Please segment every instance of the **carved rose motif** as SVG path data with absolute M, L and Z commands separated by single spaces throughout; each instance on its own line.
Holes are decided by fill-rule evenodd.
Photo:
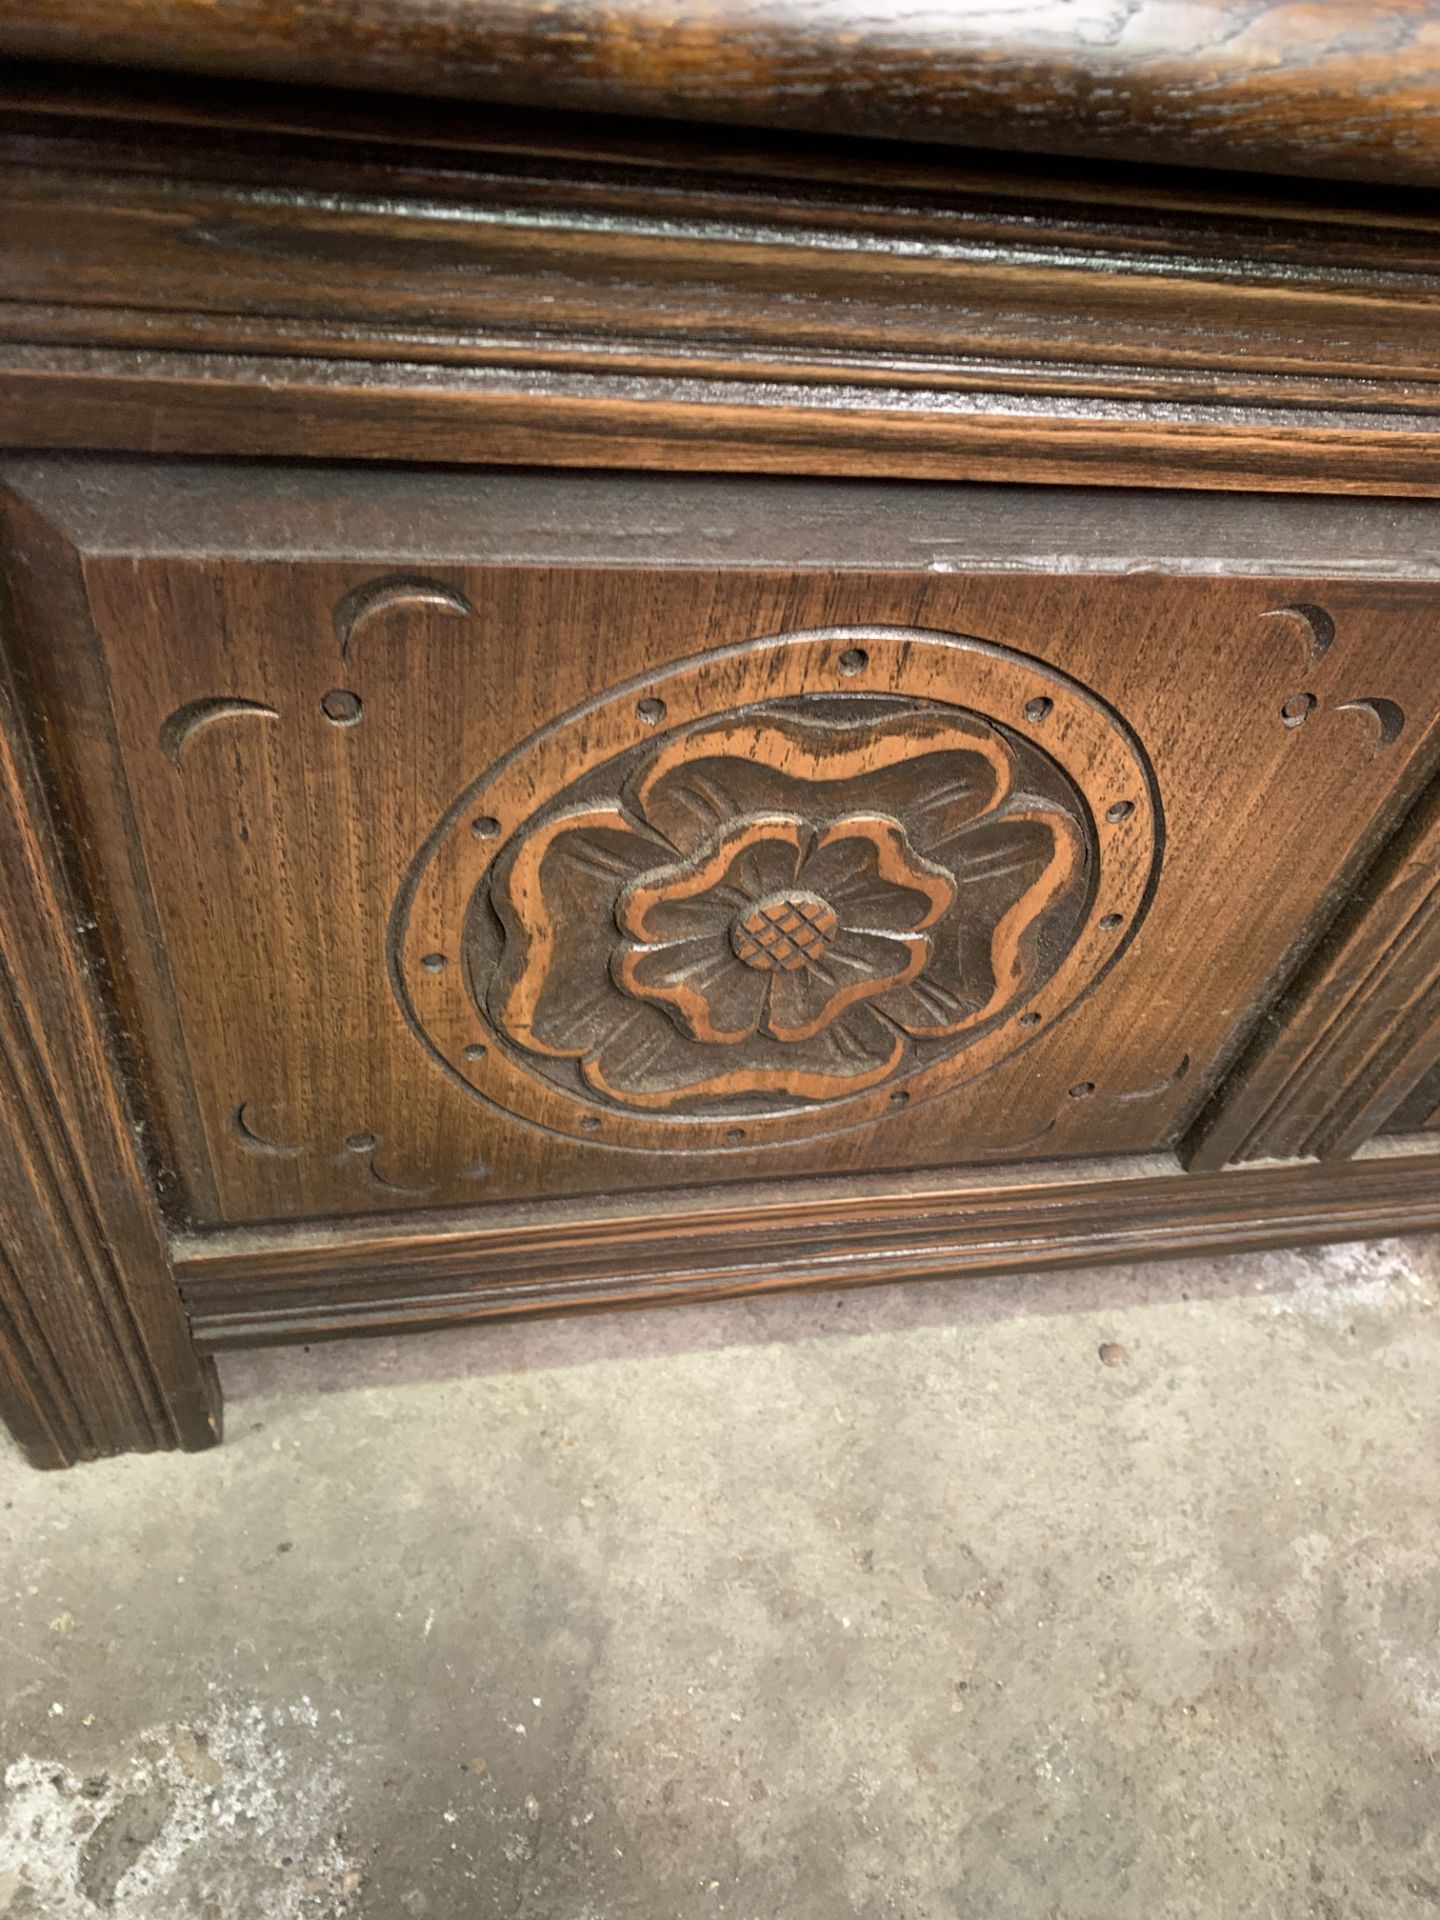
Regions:
M 947 1052 L 991 1025 L 1059 961 L 1083 907 L 1089 854 L 1084 830 L 1062 782 L 1039 754 L 977 716 L 912 702 L 835 700 L 822 711 L 786 701 L 675 732 L 532 824 L 505 850 L 469 910 L 465 958 L 470 991 L 497 1031 L 527 1053 L 578 1071 L 584 1086 L 630 1108 L 702 1110 L 743 1096 L 749 1104 L 838 1098 L 880 1083 L 942 1044 Z
M 626 888 L 616 907 L 617 923 L 629 937 L 613 968 L 617 983 L 636 997 L 669 1006 L 685 1030 L 698 1041 L 731 1045 L 763 1032 L 778 1042 L 796 1043 L 816 1036 L 847 1010 L 917 976 L 931 955 L 927 930 L 955 900 L 955 883 L 948 873 L 915 855 L 896 820 L 852 815 L 822 827 L 795 815 L 771 815 L 741 821 L 722 830 L 691 859 L 646 874 Z

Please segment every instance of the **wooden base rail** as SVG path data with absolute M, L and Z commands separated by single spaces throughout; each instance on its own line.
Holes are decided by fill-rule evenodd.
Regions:
M 1440 1153 L 1406 1142 L 1339 1165 L 1257 1165 L 1213 1175 L 1186 1174 L 1170 1156 L 1144 1156 L 1122 1164 L 1089 1162 L 966 1178 L 814 1184 L 801 1194 L 756 1190 L 674 1197 L 664 1212 L 646 1212 L 643 1201 L 603 1210 L 581 1205 L 456 1218 L 236 1230 L 179 1236 L 173 1247 L 175 1270 L 200 1346 L 213 1348 L 462 1322 L 509 1315 L 708 1299 L 778 1290 L 866 1285 L 900 1279 L 947 1279 L 1348 1239 L 1440 1229 Z

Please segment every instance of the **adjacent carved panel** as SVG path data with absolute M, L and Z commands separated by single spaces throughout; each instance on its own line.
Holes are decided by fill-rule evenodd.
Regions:
M 481 777 L 449 811 L 403 887 L 391 929 L 395 986 L 418 1032 L 470 1091 L 546 1128 L 617 1144 L 751 1147 L 867 1122 L 984 1073 L 1056 1023 L 1116 960 L 1138 927 L 1158 873 L 1162 823 L 1151 770 L 1125 722 L 1072 679 L 1018 653 L 954 634 L 864 627 L 796 633 L 680 663 L 663 676 L 620 688 L 538 734 Z M 733 689 L 739 656 L 741 703 L 717 714 L 718 688 Z
M 1440 789 L 1431 789 L 1417 804 L 1367 878 L 1367 883 L 1333 925 L 1242 1059 L 1231 1081 L 1197 1125 L 1186 1158 L 1198 1170 L 1230 1161 L 1348 1156 L 1388 1123 L 1400 1132 L 1434 1125 L 1435 1091 L 1428 1079 L 1440 1058 Z

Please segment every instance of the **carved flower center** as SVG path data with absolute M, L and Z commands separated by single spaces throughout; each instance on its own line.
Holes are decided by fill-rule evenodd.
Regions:
M 821 958 L 831 945 L 838 929 L 838 916 L 829 903 L 816 894 L 791 891 L 766 898 L 733 922 L 730 933 L 733 951 L 746 966 L 763 970 L 794 971 Z

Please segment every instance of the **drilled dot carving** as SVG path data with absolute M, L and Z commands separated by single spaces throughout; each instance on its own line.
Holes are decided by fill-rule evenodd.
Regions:
M 363 705 L 358 695 L 348 689 L 332 689 L 322 696 L 320 704 L 324 716 L 337 726 L 353 726 L 362 718 Z
M 1286 699 L 1281 708 L 1281 718 L 1286 728 L 1295 728 L 1304 724 L 1314 710 L 1317 704 L 1316 697 L 1308 692 L 1301 692 Z
M 837 664 L 842 675 L 855 676 L 863 672 L 869 663 L 869 654 L 864 648 L 848 648 L 840 654 Z
M 652 697 L 643 699 L 637 703 L 637 714 L 648 726 L 657 726 L 665 719 L 667 711 L 666 705 L 662 700 Z

